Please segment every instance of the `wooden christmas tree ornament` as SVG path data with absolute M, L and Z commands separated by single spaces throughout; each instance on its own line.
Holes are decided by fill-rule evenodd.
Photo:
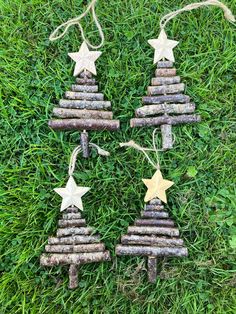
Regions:
M 62 219 L 59 219 L 56 237 L 51 237 L 48 239 L 48 243 L 45 247 L 45 253 L 42 254 L 40 258 L 40 264 L 43 266 L 48 266 L 69 265 L 69 288 L 74 290 L 78 285 L 78 275 L 77 273 L 80 265 L 90 263 L 106 261 L 110 261 L 110 253 L 105 248 L 104 244 L 100 241 L 100 237 L 93 228 L 86 226 L 86 220 L 82 216 L 79 210 L 83 211 L 82 196 L 88 192 L 91 188 L 77 186 L 73 176 L 77 156 L 82 150 L 81 146 L 78 146 L 73 152 L 71 158 L 69 169 L 69 179 L 65 188 L 57 188 L 53 190 L 62 197 L 61 211 L 63 211 Z
M 167 203 L 166 191 L 174 184 L 174 182 L 164 179 L 160 170 L 158 151 L 155 142 L 155 133 L 157 129 L 155 129 L 153 133 L 153 148 L 145 148 L 140 146 L 133 141 L 126 143 L 121 143 L 120 147 L 131 147 L 140 151 L 144 154 L 148 161 L 156 170 L 151 179 L 141 179 L 147 188 L 147 191 L 144 200 L 146 204 L 143 211 L 141 213 L 141 218 L 135 220 L 134 225 L 128 227 L 128 231 L 126 235 L 122 236 L 121 243 L 116 246 L 116 255 L 120 256 L 124 255 L 137 256 L 146 256 L 148 260 L 147 265 L 149 282 L 154 283 L 158 274 L 157 267 L 157 260 L 166 257 L 184 257 L 188 256 L 188 251 L 180 237 L 179 230 L 165 208 L 163 203 Z M 156 161 L 153 161 L 150 157 L 150 152 L 156 152 Z
M 97 19 L 95 12 L 95 4 L 97 0 L 93 0 L 83 14 L 77 18 L 68 21 L 59 26 L 50 36 L 50 40 L 55 40 L 63 36 L 71 25 L 79 24 L 82 36 L 84 40 L 80 48 L 79 52 L 69 53 L 70 58 L 76 62 L 74 71 L 74 75 L 76 78 L 76 82 L 71 86 L 71 90 L 65 92 L 64 98 L 60 100 L 59 105 L 53 109 L 53 115 L 58 119 L 53 119 L 49 121 L 49 126 L 55 130 L 77 130 L 82 131 L 80 137 L 80 141 L 83 153 L 83 157 L 88 158 L 89 156 L 89 136 L 87 132 L 89 130 L 104 130 L 115 131 L 119 129 L 120 125 L 119 120 L 113 119 L 113 114 L 111 111 L 111 102 L 104 99 L 104 95 L 100 92 L 96 81 L 94 77 L 97 74 L 95 65 L 95 61 L 100 57 L 101 53 L 100 51 L 90 51 L 89 46 L 96 49 L 101 47 L 104 43 L 104 37 L 102 29 Z M 98 29 L 101 39 L 101 43 L 97 46 L 93 46 L 85 37 L 80 21 L 83 17 L 87 15 L 90 10 L 92 11 L 94 21 Z M 57 36 L 58 33 L 61 28 L 66 28 L 62 34 Z
M 191 103 L 190 97 L 184 94 L 185 89 L 185 85 L 177 74 L 173 64 L 175 60 L 173 52 L 173 48 L 177 46 L 178 42 L 167 38 L 165 31 L 165 27 L 168 22 L 179 14 L 186 11 L 190 11 L 197 8 L 210 5 L 219 7 L 225 12 L 225 18 L 231 22 L 236 21 L 231 11 L 223 4 L 219 1 L 215 0 L 210 0 L 202 2 L 196 3 L 188 5 L 181 9 L 168 14 L 163 17 L 160 22 L 160 28 L 161 30 L 158 38 L 149 40 L 149 44 L 155 49 L 154 60 L 154 64 L 157 64 L 157 68 L 155 72 L 155 77 L 151 79 L 151 84 L 148 88 L 147 95 L 142 98 L 143 106 L 135 110 L 135 115 L 136 117 L 130 120 L 130 127 L 160 126 L 162 137 L 162 146 L 163 150 L 171 149 L 173 146 L 172 125 L 200 122 L 200 115 L 194 114 L 196 105 L 192 101 Z

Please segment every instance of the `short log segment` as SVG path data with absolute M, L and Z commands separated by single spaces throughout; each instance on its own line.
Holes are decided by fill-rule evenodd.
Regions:
M 148 256 L 148 260 L 147 264 L 148 270 L 148 281 L 151 283 L 155 283 L 157 275 L 157 258 L 152 256 Z
M 77 268 L 78 266 L 74 264 L 71 264 L 69 268 L 69 289 L 73 289 L 77 288 L 78 284 L 78 275 Z
M 106 109 L 111 108 L 111 102 L 109 101 L 98 101 L 80 100 L 75 100 L 61 99 L 59 102 L 59 106 L 63 108 L 83 109 L 96 109 L 94 110 Z
M 133 127 L 155 126 L 166 124 L 175 125 L 180 124 L 193 123 L 200 122 L 201 119 L 199 115 L 188 115 L 170 116 L 166 115 L 166 116 L 155 117 L 149 118 L 134 118 L 130 120 L 130 126 Z
M 89 156 L 89 136 L 87 132 L 85 131 L 83 131 L 80 136 L 80 143 L 82 151 L 82 154 L 84 158 L 88 158 Z
M 168 114 L 175 113 L 173 114 L 193 113 L 195 110 L 195 104 L 193 103 L 179 104 L 169 104 L 163 103 L 165 104 L 150 105 L 144 106 L 136 109 L 135 112 L 135 116 L 138 117 L 142 117 L 151 116 L 159 114 L 167 113 Z
M 49 125 L 52 129 L 59 130 L 107 130 L 114 131 L 119 129 L 120 125 L 119 120 L 107 120 L 103 119 L 99 120 L 95 119 L 58 119 L 56 120 L 51 120 L 49 121 Z
M 180 83 L 181 79 L 180 80 L 180 76 L 167 77 L 163 77 L 159 76 L 161 77 L 156 77 L 152 78 L 151 82 L 152 86 L 167 85 L 172 84 L 176 84 Z
M 165 150 L 171 149 L 173 147 L 172 130 L 172 126 L 169 124 L 164 124 L 160 126 L 161 130 L 162 138 L 162 149 Z
M 189 103 L 190 101 L 190 97 L 186 95 L 182 94 L 172 94 L 174 95 L 169 95 L 151 96 L 144 96 L 142 99 L 143 103 L 146 104 L 152 104 L 169 103 Z
M 173 94 L 183 92 L 185 88 L 185 84 L 184 83 L 180 83 L 178 84 L 165 85 L 159 86 L 149 86 L 148 89 L 148 95 L 152 95 L 167 94 Z
M 155 75 L 156 77 L 161 76 L 165 77 L 170 76 L 176 76 L 176 69 L 174 68 L 157 68 L 155 72 Z
M 93 228 L 89 227 L 74 227 L 70 227 L 66 228 L 59 228 L 57 231 L 57 237 L 60 237 L 72 235 L 88 235 L 92 233 L 94 231 Z
M 80 84 L 81 85 L 94 85 L 96 84 L 96 80 L 91 78 L 76 78 L 76 83 Z
M 66 245 L 74 244 L 74 245 L 78 244 L 82 244 L 95 243 L 99 242 L 100 237 L 98 236 L 100 235 L 92 235 L 94 236 L 88 235 L 83 236 L 77 235 L 76 236 L 66 237 L 54 238 L 56 237 L 50 237 L 48 240 L 48 244 L 55 245 L 59 245 L 68 244 Z
M 68 227 L 84 227 L 86 224 L 85 219 L 70 220 L 66 220 L 62 219 L 64 220 L 59 220 L 58 222 L 58 226 L 61 227 L 65 228 Z
M 157 64 L 157 68 L 172 68 L 173 66 L 173 62 L 171 61 L 159 61 Z
M 67 91 L 65 94 L 65 98 L 70 99 L 87 100 L 89 100 L 94 101 L 92 100 L 103 101 L 104 99 L 104 95 L 100 93 L 87 93 L 79 92 Z
M 45 247 L 45 251 L 49 253 L 81 253 L 98 252 L 102 251 L 101 252 L 105 250 L 105 247 L 103 243 L 97 243 L 93 244 L 89 244 L 71 245 L 46 245 Z
M 95 119 L 106 119 L 111 120 L 113 117 L 113 113 L 108 111 L 91 110 L 85 109 L 76 109 L 58 108 L 54 108 L 53 111 L 54 116 L 58 117 L 59 118 L 77 118 L 86 119 L 90 118 Z
M 170 218 L 160 200 L 156 198 L 150 201 L 146 206 L 145 210 L 141 212 L 141 218 L 134 221 L 134 226 L 128 226 L 128 234 L 121 237 L 121 244 L 116 246 L 116 254 L 119 255 L 148 256 L 147 266 L 149 283 L 150 282 L 154 283 L 157 275 L 157 257 L 178 257 L 187 256 L 188 252 L 187 248 L 184 245 L 183 240 L 179 238 L 179 231 L 177 227 L 175 227 L 174 221 Z
M 98 86 L 96 85 L 79 85 L 75 84 L 77 85 L 72 85 L 71 90 L 75 92 L 81 92 L 94 93 L 98 92 Z

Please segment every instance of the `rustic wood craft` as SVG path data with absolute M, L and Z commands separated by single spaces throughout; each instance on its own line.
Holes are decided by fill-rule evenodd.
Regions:
M 179 235 L 179 230 L 175 225 L 173 221 L 169 216 L 168 212 L 164 208 L 161 201 L 157 198 L 151 200 L 145 207 L 141 214 L 141 219 L 136 219 L 133 226 L 128 227 L 128 234 L 121 237 L 121 244 L 116 246 L 116 254 L 119 255 L 142 256 L 148 256 L 148 261 L 147 265 L 148 271 L 148 278 L 149 282 L 153 283 L 156 281 L 157 273 L 157 262 L 158 258 L 167 257 L 183 257 L 188 255 L 188 251 Z
M 57 231 L 56 237 L 51 237 L 48 239 L 48 243 L 45 247 L 45 253 L 40 256 L 40 264 L 43 266 L 48 266 L 69 265 L 69 288 L 74 290 L 78 285 L 78 269 L 80 265 L 94 262 L 109 261 L 110 259 L 110 253 L 105 248 L 104 244 L 100 242 L 100 238 L 93 228 L 86 226 L 86 221 L 82 218 L 81 214 L 75 206 L 67 208 L 58 224 L 59 227 Z
M 190 97 L 184 94 L 183 94 L 185 87 L 184 83 L 181 83 L 180 76 L 176 76 L 176 70 L 173 66 L 173 61 L 158 61 L 154 79 L 152 78 L 151 84 L 148 88 L 148 96 L 142 97 L 143 106 L 135 110 L 136 118 L 131 119 L 130 122 L 131 127 L 160 126 L 162 137 L 162 148 L 165 150 L 173 148 L 172 125 L 175 125 L 183 123 L 191 123 L 200 121 L 200 116 L 192 113 L 195 111 L 195 104 L 190 101 Z

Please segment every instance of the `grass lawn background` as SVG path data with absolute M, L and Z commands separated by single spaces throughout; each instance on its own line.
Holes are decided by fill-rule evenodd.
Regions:
M 186 84 L 186 92 L 197 105 L 197 112 L 201 114 L 202 122 L 196 125 L 175 126 L 174 131 L 176 139 L 174 149 L 160 155 L 161 167 L 165 177 L 176 183 L 168 192 L 169 199 L 168 210 L 178 225 L 189 251 L 189 258 L 164 259 L 160 276 L 154 285 L 147 283 L 145 258 L 115 257 L 114 248 L 121 236 L 139 215 L 144 203 L 145 186 L 140 179 L 151 177 L 154 171 L 141 154 L 131 149 L 119 148 L 119 143 L 132 139 L 145 146 L 151 145 L 152 128 L 129 129 L 129 119 L 134 116 L 134 110 L 141 105 L 141 99 L 154 75 L 153 56 L 154 50 L 148 45 L 147 40 L 158 36 L 160 16 L 181 7 L 190 1 L 139 0 L 99 1 L 97 13 L 105 32 L 106 43 L 102 49 L 103 54 L 96 63 L 98 75 L 99 90 L 105 93 L 106 99 L 112 101 L 114 116 L 122 121 L 121 132 L 90 132 L 91 140 L 111 152 L 110 158 L 99 157 L 95 154 L 88 160 L 78 160 L 75 176 L 78 184 L 91 187 L 91 191 L 83 198 L 84 212 L 88 225 L 95 226 L 113 256 L 112 262 L 83 265 L 79 271 L 79 288 L 73 291 L 68 290 L 68 267 L 40 268 L 39 256 L 43 252 L 48 236 L 56 234 L 61 198 L 53 192 L 53 188 L 64 186 L 67 180 L 67 172 L 70 153 L 79 142 L 79 132 L 54 132 L 46 126 L 53 108 L 74 81 L 72 74 L 74 64 L 66 53 L 77 51 L 81 43 L 79 32 L 74 26 L 62 40 L 52 43 L 48 42 L 48 36 L 59 24 L 81 13 L 87 1 L 37 0 L 26 1 L 12 0 L 0 0 L 1 24 L 1 38 L 0 61 L 1 72 L 0 185 L 1 204 L 0 217 L 0 313 L 149 313 L 235 313 L 235 259 L 236 235 L 234 223 L 235 211 L 235 97 L 236 93 L 235 76 L 235 27 L 224 19 L 221 11 L 216 8 L 201 9 L 183 14 L 168 24 L 167 31 L 169 38 L 181 41 L 174 51 L 178 73 Z M 90 39 L 96 40 L 96 32 L 89 17 L 83 23 Z M 235 11 L 235 1 L 227 0 L 228 5 Z

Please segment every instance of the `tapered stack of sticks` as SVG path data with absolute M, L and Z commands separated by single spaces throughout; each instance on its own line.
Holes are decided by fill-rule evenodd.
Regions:
M 59 222 L 59 227 L 57 231 L 57 237 L 50 237 L 48 240 L 48 245 L 45 246 L 46 253 L 42 254 L 40 258 L 40 265 L 46 266 L 69 265 L 69 288 L 74 290 L 78 285 L 78 275 L 77 273 L 79 265 L 96 262 L 107 261 L 111 260 L 109 251 L 106 251 L 104 244 L 100 242 L 100 238 L 98 234 L 94 234 L 94 230 L 90 227 L 86 227 L 85 219 L 81 219 L 81 215 L 76 207 L 69 207 L 63 215 L 63 218 Z
M 176 70 L 173 66 L 173 62 L 169 61 L 161 61 L 157 63 L 155 75 L 151 82 L 151 86 L 148 87 L 148 96 L 142 97 L 143 106 L 135 110 L 136 118 L 131 119 L 130 122 L 131 127 L 156 126 L 160 126 L 162 135 L 162 148 L 165 150 L 172 148 L 173 144 L 172 133 L 172 125 L 176 125 L 182 123 L 191 123 L 200 121 L 200 115 L 192 114 L 195 110 L 195 104 L 190 102 L 190 97 L 183 94 L 185 88 L 185 84 L 180 82 L 180 77 L 176 75 Z
M 119 255 L 148 256 L 148 276 L 149 282 L 155 283 L 157 275 L 157 257 L 179 257 L 188 255 L 187 249 L 184 245 L 183 240 L 179 238 L 179 231 L 177 227 L 175 227 L 173 220 L 169 218 L 168 212 L 164 210 L 164 207 L 159 199 L 153 199 L 145 206 L 145 210 L 141 214 L 141 219 L 136 219 L 133 226 L 128 227 L 128 234 L 121 237 L 121 244 L 116 246 L 116 254 Z
M 81 144 L 83 151 L 83 156 L 88 157 L 89 153 L 88 144 L 89 142 L 86 130 L 118 130 L 120 126 L 119 120 L 113 120 L 113 113 L 110 111 L 112 102 L 104 100 L 104 95 L 98 92 L 98 85 L 90 72 L 86 70 L 79 75 L 76 79 L 76 84 L 72 85 L 71 91 L 66 91 L 64 99 L 59 100 L 59 107 L 53 109 L 53 115 L 60 119 L 53 119 L 49 121 L 49 126 L 56 130 L 80 130 L 84 131 L 81 135 Z

